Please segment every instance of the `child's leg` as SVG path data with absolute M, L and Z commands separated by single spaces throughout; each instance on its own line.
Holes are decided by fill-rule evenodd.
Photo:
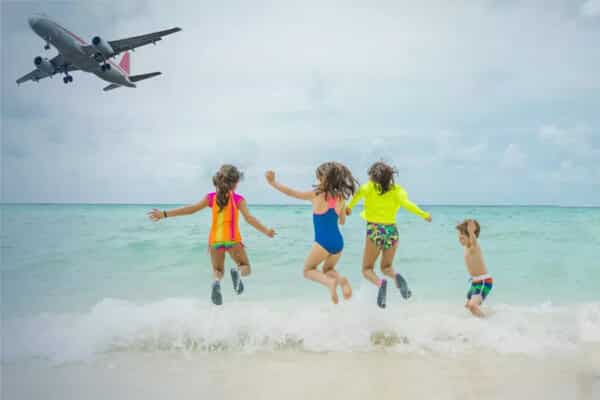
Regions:
M 350 299 L 352 295 L 352 289 L 347 278 L 339 274 L 335 269 L 335 267 L 340 258 L 342 253 L 340 253 L 333 255 L 329 255 L 326 259 L 323 266 L 323 273 L 332 278 L 336 280 L 337 284 L 341 286 L 343 291 L 344 299 Z
M 368 280 L 378 287 L 380 286 L 380 280 L 374 271 L 374 265 L 379 255 L 380 250 L 370 238 L 366 238 L 363 258 L 362 271 L 363 276 Z
M 211 299 L 214 305 L 222 305 L 223 300 L 222 297 L 220 285 L 220 281 L 223 277 L 225 255 L 223 251 L 218 250 L 211 247 L 209 249 L 213 270 L 213 276 L 215 280 L 212 285 L 211 294 Z
M 395 245 L 390 248 L 383 250 L 382 255 L 380 266 L 382 273 L 388 277 L 395 278 L 396 274 L 395 270 L 393 268 L 393 262 L 398 246 L 397 242 Z
M 242 276 L 248 276 L 251 272 L 249 260 L 247 254 L 243 245 L 239 244 L 229 250 L 229 254 L 234 261 L 237 265 L 240 272 Z
M 381 270 L 385 275 L 393 278 L 397 287 L 400 291 L 403 298 L 407 299 L 411 297 L 412 293 L 409 288 L 406 281 L 402 275 L 396 272 L 393 267 L 393 262 L 398 246 L 397 241 L 392 247 L 383 250 L 383 253 L 381 261 Z
M 318 244 L 314 243 L 310 252 L 305 262 L 304 269 L 304 277 L 306 278 L 322 284 L 330 290 L 331 298 L 334 304 L 338 304 L 338 297 L 336 289 L 337 287 L 335 279 L 326 275 L 322 272 L 317 270 L 318 265 L 322 263 L 330 254 Z
M 466 306 L 470 311 L 473 315 L 481 318 L 485 316 L 482 311 L 481 312 L 480 306 L 482 303 L 482 299 L 481 295 L 473 295 L 467 302 Z
M 225 252 L 220 250 L 215 249 L 211 247 L 209 249 L 213 271 L 213 278 L 216 280 L 220 280 L 223 278 L 224 270 Z

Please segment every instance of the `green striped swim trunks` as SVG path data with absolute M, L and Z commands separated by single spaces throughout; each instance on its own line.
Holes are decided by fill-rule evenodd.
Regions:
M 483 302 L 486 298 L 492 289 L 493 285 L 493 281 L 491 277 L 486 278 L 486 279 L 478 281 L 472 281 L 471 286 L 467 294 L 467 299 L 471 300 L 471 297 L 477 295 L 481 296 Z

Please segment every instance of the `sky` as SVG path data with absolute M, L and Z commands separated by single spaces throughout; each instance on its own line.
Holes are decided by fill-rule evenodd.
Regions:
M 396 1 L 332 2 L 327 1 L 189 1 L 65 1 L 61 2 L 1 1 L 1 67 L 2 202 L 194 203 L 211 190 L 211 175 L 225 162 L 239 166 L 246 174 L 238 189 L 251 203 L 294 203 L 265 185 L 264 170 L 274 169 L 280 182 L 307 190 L 315 181 L 314 171 L 321 162 L 336 160 L 349 166 L 359 181 L 364 182 L 369 164 L 382 159 L 398 167 L 398 179 L 414 201 L 423 204 L 537 204 L 600 206 L 600 0 Z M 138 83 L 138 88 L 101 92 L 106 83 L 92 75 L 75 72 L 73 84 L 65 85 L 60 77 L 17 85 L 14 80 L 33 69 L 34 56 L 54 56 L 57 50 L 43 51 L 43 41 L 30 30 L 26 19 L 34 12 L 42 12 L 90 42 L 93 35 L 112 40 L 178 26 L 184 31 L 132 53 L 132 74 L 161 71 L 163 76 Z

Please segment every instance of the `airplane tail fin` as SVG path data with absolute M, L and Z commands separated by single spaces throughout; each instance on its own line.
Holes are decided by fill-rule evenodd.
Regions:
M 129 80 L 132 82 L 136 82 L 154 77 L 163 74 L 160 72 L 153 72 L 144 74 L 129 76 Z
M 130 52 L 128 51 L 126 51 L 120 61 L 119 66 L 128 74 L 130 74 Z
M 115 89 L 121 87 L 121 85 L 116 84 L 112 83 L 114 84 L 111 84 L 103 88 L 103 91 L 107 91 Z

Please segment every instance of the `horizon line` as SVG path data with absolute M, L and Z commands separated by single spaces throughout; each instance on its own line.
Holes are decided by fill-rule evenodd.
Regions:
M 423 203 L 419 206 L 426 207 L 543 207 L 566 208 L 600 208 L 600 205 L 567 205 L 547 203 L 531 203 L 529 204 L 523 203 L 446 203 Z M 110 205 L 117 206 L 179 206 L 189 204 L 184 202 L 179 203 L 167 202 L 153 202 L 135 203 L 125 202 L 121 203 L 115 202 L 7 202 L 1 201 L 0 205 L 78 205 L 83 206 L 88 205 L 101 206 L 99 205 L 110 206 Z M 306 207 L 310 207 L 310 204 L 302 203 L 297 204 L 289 203 L 248 203 L 252 206 L 273 206 Z M 357 206 L 363 207 L 362 204 Z

